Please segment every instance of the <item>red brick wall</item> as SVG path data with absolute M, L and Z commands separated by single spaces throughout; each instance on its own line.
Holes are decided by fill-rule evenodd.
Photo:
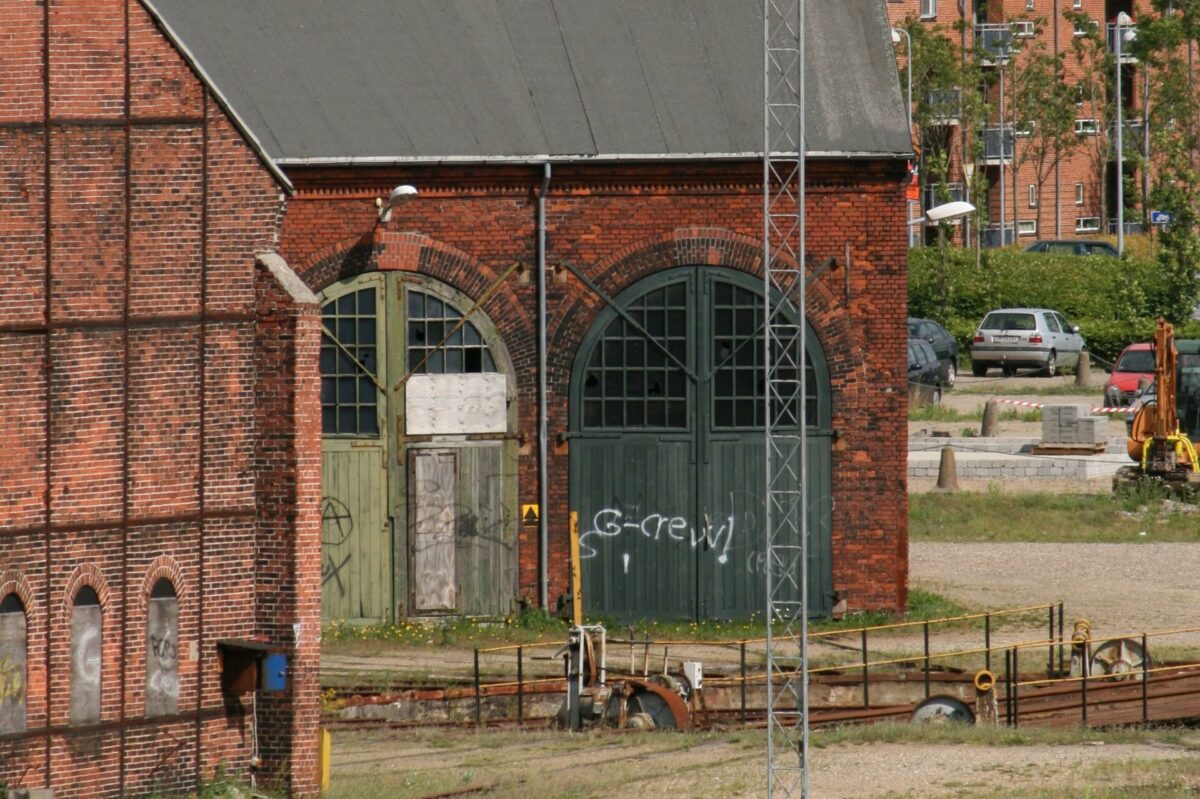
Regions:
M 906 337 L 905 164 L 901 163 L 814 163 L 809 170 L 809 252 L 817 261 L 833 255 L 840 265 L 823 275 L 810 292 L 810 320 L 823 343 L 833 382 L 833 424 L 840 434 L 834 453 L 834 583 L 851 608 L 903 608 L 907 594 L 905 341 Z M 612 296 L 645 275 L 674 266 L 712 263 L 759 274 L 761 227 L 760 163 L 724 165 L 565 166 L 556 168 L 548 194 L 548 343 L 551 445 L 549 499 L 551 600 L 567 590 L 567 447 L 553 443 L 566 428 L 570 369 L 580 341 L 603 304 L 558 264 L 570 261 Z M 541 168 L 495 167 L 481 168 L 431 168 L 406 171 L 296 170 L 290 176 L 298 187 L 284 220 L 280 252 L 314 290 L 366 269 L 410 269 L 429 274 L 476 298 L 514 261 L 535 266 L 536 192 L 541 182 Z M 519 429 L 526 441 L 536 441 L 535 281 L 513 278 L 483 307 L 503 336 L 517 373 Z M 536 529 L 522 527 L 519 534 L 520 592 L 536 603 L 538 555 Z M 421 195 L 395 211 L 390 225 L 376 227 L 375 198 L 406 182 L 417 185 Z M 536 454 L 532 446 L 519 462 L 519 502 L 537 502 Z M 844 262 L 846 244 L 852 253 L 848 282 Z
M 290 364 L 256 361 L 255 251 L 275 245 L 282 207 L 277 183 L 137 0 L 12 0 L 0 6 L 0 259 L 0 396 L 6 419 L 0 434 L 0 597 L 16 590 L 28 615 L 27 732 L 0 738 L 0 778 L 14 787 L 47 786 L 80 797 L 130 795 L 189 787 L 222 764 L 244 774 L 250 753 L 248 708 L 227 705 L 219 690 L 216 640 L 264 635 L 282 648 L 293 645 L 292 623 L 301 623 L 303 645 L 290 651 L 301 672 L 284 704 L 290 718 L 277 730 L 268 716 L 260 735 L 273 741 L 266 767 L 282 774 L 293 756 L 310 761 L 317 715 L 311 673 L 317 644 L 309 597 L 320 580 L 292 565 L 313 522 L 313 396 L 297 394 L 297 411 L 272 431 L 302 438 L 293 466 L 297 490 L 268 513 L 257 512 L 255 382 Z M 179 716 L 144 723 L 147 598 L 158 575 L 172 579 L 179 598 Z M 71 604 L 74 592 L 84 584 L 96 588 L 103 610 L 102 713 L 99 726 L 69 728 Z M 292 547 L 270 552 L 267 563 L 254 556 L 265 530 L 292 536 Z M 314 777 L 307 765 L 291 775 L 298 793 L 311 792 Z M 311 336 L 297 335 L 301 364 L 316 363 Z M 260 613 L 279 588 L 287 597 L 266 625 Z

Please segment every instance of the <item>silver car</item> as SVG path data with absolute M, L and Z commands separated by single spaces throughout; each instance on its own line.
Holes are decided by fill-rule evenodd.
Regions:
M 990 367 L 1000 367 L 1005 376 L 1013 375 L 1018 368 L 1034 368 L 1046 376 L 1054 377 L 1061 366 L 1077 366 L 1080 353 L 1087 347 L 1078 327 L 1070 324 L 1062 314 L 1050 309 L 1026 308 L 1012 308 L 990 311 L 974 333 L 970 354 L 972 359 L 972 373 L 976 376 L 984 376 Z

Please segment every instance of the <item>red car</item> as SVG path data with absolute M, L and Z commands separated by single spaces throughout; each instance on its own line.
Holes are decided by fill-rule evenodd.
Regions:
M 1104 388 L 1104 403 L 1112 407 L 1124 407 L 1129 405 L 1136 399 L 1138 386 L 1142 379 L 1150 383 L 1154 378 L 1154 355 L 1151 343 L 1146 342 L 1132 344 L 1126 347 L 1118 358 Z

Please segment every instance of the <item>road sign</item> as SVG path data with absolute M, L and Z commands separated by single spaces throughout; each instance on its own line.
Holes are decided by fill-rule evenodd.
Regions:
M 1165 225 L 1171 223 L 1173 220 L 1173 215 L 1168 212 L 1155 210 L 1151 210 L 1150 215 L 1150 220 L 1151 224 L 1160 225 Z

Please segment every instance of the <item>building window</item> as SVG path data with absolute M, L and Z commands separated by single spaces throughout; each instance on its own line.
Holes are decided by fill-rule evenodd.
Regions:
M 1036 184 L 1028 184 L 1028 206 L 1035 209 L 1038 205 L 1038 190 Z
M 324 305 L 322 311 L 323 334 L 320 354 L 322 418 L 323 432 L 327 435 L 348 435 L 375 436 L 379 433 L 377 380 L 379 372 L 377 362 L 376 288 L 372 286 L 342 296 Z
M 1078 206 L 1083 206 L 1085 199 L 1085 188 L 1083 182 L 1075 182 L 1075 204 Z
M 463 321 L 463 315 L 447 302 L 432 294 L 410 288 L 408 292 L 407 369 L 416 374 L 442 374 L 493 373 L 497 371 L 493 357 L 478 330 L 470 321 Z
M 1026 5 L 1026 10 L 1031 11 L 1035 10 L 1035 0 L 1027 0 Z
M 25 606 L 14 592 L 0 600 L 0 734 L 23 732 L 26 728 L 26 691 L 27 647 Z
M 1077 217 L 1075 224 L 1075 230 L 1077 233 L 1084 232 L 1096 232 L 1100 230 L 1100 217 Z
M 921 0 L 920 7 L 920 16 L 924 19 L 933 18 L 937 16 L 937 0 Z
M 145 715 L 150 717 L 176 714 L 178 707 L 178 600 L 174 586 L 167 578 L 161 578 L 154 584 L 148 603 L 146 654 Z
M 1087 118 L 1083 119 L 1076 119 L 1074 128 L 1076 135 L 1096 135 L 1098 131 L 1098 121 L 1094 118 Z
M 1017 225 L 1017 232 L 1018 236 L 1037 236 L 1038 225 L 1037 220 L 1018 220 Z
M 69 720 L 72 725 L 97 724 L 101 719 L 102 635 L 102 611 L 96 591 L 89 586 L 84 586 L 75 594 L 71 624 L 71 683 Z

